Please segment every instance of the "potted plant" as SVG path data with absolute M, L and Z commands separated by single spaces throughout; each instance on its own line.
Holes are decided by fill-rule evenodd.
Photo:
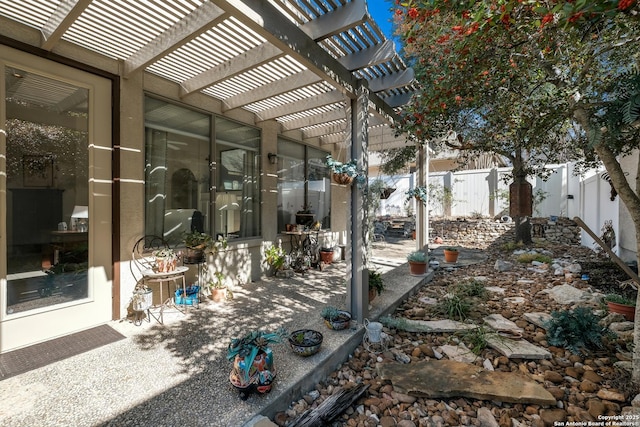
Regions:
M 344 163 L 334 160 L 331 155 L 326 155 L 326 164 L 333 174 L 333 178 L 335 182 L 341 185 L 347 185 L 352 183 L 354 179 L 359 183 L 363 183 L 365 180 L 365 176 L 360 171 L 356 160 L 351 160 L 346 163 Z
M 273 274 L 278 277 L 290 277 L 293 272 L 292 272 L 288 258 L 284 250 L 281 246 L 281 241 L 278 241 L 278 244 L 269 246 L 264 252 L 265 254 L 265 263 L 270 267 Z
M 224 274 L 220 271 L 216 271 L 213 276 L 204 286 L 209 290 L 210 294 L 210 298 L 215 302 L 221 302 L 225 300 L 226 296 L 226 287 L 223 282 L 224 278 Z
M 417 186 L 405 192 L 407 202 L 408 200 L 409 202 L 411 198 L 414 198 L 424 204 L 426 204 L 427 200 L 427 191 L 426 187 L 422 186 Z
M 325 263 L 326 264 L 330 264 L 333 260 L 334 253 L 334 249 L 331 247 L 321 247 L 320 251 L 320 255 L 321 261 Z
M 368 273 L 369 298 L 369 302 L 373 301 L 376 296 L 381 294 L 384 289 L 384 283 L 382 278 L 382 274 L 376 270 L 369 270 Z
M 456 247 L 448 246 L 443 249 L 445 262 L 452 263 L 458 262 L 457 261 L 459 254 L 459 249 Z
M 634 321 L 635 317 L 635 310 L 636 302 L 633 300 L 617 294 L 607 294 L 604 299 L 607 305 L 609 312 L 622 314 L 628 321 Z
M 300 329 L 302 330 L 297 330 L 291 333 L 288 338 L 289 343 L 292 350 L 295 354 L 306 357 L 314 354 L 319 351 L 324 336 L 318 331 L 310 329 Z
M 206 233 L 193 230 L 195 231 L 183 233 L 182 237 L 186 248 L 185 261 L 188 263 L 204 262 L 204 252 L 214 246 L 214 241 L 212 237 Z
M 177 262 L 177 256 L 174 251 L 170 248 L 164 248 L 157 250 L 152 253 L 155 259 L 154 271 L 160 273 L 167 273 L 175 271 Z
M 408 254 L 407 257 L 410 269 L 410 274 L 415 275 L 422 275 L 426 274 L 427 268 L 427 253 L 420 251 L 415 251 Z
M 350 324 L 351 319 L 351 315 L 348 311 L 340 310 L 335 307 L 331 306 L 327 306 L 322 309 L 321 316 L 323 318 L 325 323 L 329 329 L 338 330 L 342 330 L 347 328 Z
M 232 338 L 227 350 L 227 359 L 233 362 L 233 367 L 229 378 L 232 385 L 239 390 L 242 399 L 246 399 L 251 391 L 265 393 L 270 391 L 276 375 L 273 359 L 273 355 L 270 344 L 281 342 L 287 334 L 285 330 L 281 328 L 273 332 L 258 330 L 252 331 L 240 338 Z

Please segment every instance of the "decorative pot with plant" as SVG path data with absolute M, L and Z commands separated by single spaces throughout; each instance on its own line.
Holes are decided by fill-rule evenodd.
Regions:
M 301 329 L 293 332 L 289 335 L 288 340 L 292 351 L 298 355 L 306 357 L 314 354 L 318 352 L 323 340 L 323 335 L 318 331 L 310 329 Z
M 350 185 L 355 179 L 358 184 L 364 183 L 366 179 L 363 173 L 358 169 L 358 165 L 355 159 L 345 163 L 334 160 L 331 155 L 328 155 L 325 162 L 327 166 L 331 171 L 335 182 L 341 185 Z
M 407 202 L 408 201 L 409 201 L 413 198 L 414 198 L 419 201 L 426 205 L 427 201 L 427 195 L 428 193 L 426 187 L 422 186 L 417 186 L 405 192 Z
M 368 280 L 369 298 L 369 302 L 373 301 L 376 296 L 381 294 L 384 289 L 384 283 L 380 272 L 372 269 L 368 271 Z
M 135 313 L 134 323 L 136 326 L 140 325 L 144 314 L 153 304 L 153 296 L 152 289 L 144 285 L 137 285 L 133 292 L 131 302 L 131 306 Z M 147 320 L 149 317 L 147 314 Z
M 293 273 L 287 256 L 281 245 L 281 240 L 279 240 L 277 245 L 272 245 L 265 249 L 264 253 L 265 255 L 265 263 L 270 267 L 273 274 L 278 277 L 290 277 Z
M 350 324 L 351 319 L 351 315 L 348 311 L 340 310 L 335 307 L 331 306 L 327 306 L 322 309 L 321 316 L 323 318 L 326 325 L 329 329 L 338 330 L 342 330 L 348 328 Z
M 630 321 L 634 321 L 635 317 L 635 310 L 636 302 L 633 300 L 617 294 L 607 294 L 604 299 L 607 305 L 609 312 L 622 314 L 626 320 Z
M 426 274 L 427 270 L 427 253 L 420 251 L 415 251 L 408 254 L 407 257 L 410 269 L 410 275 L 422 275 Z
M 233 362 L 233 367 L 229 377 L 231 384 L 240 391 L 240 399 L 246 399 L 253 390 L 262 393 L 268 393 L 276 376 L 276 370 L 273 359 L 273 355 L 270 344 L 279 343 L 287 334 L 285 330 L 281 328 L 273 332 L 255 330 L 240 338 L 233 338 L 228 346 L 227 359 Z
M 445 262 L 452 263 L 458 262 L 457 261 L 459 254 L 459 249 L 456 247 L 452 247 L 451 246 L 443 248 Z
M 177 263 L 177 256 L 173 249 L 168 248 L 165 248 L 154 251 L 152 254 L 155 259 L 155 264 L 154 271 L 160 273 L 169 273 L 175 271 Z
M 213 278 L 208 281 L 204 286 L 210 291 L 210 298 L 215 302 L 223 302 L 226 298 L 226 287 L 223 282 L 224 278 L 224 273 L 217 271 L 213 274 Z
M 188 233 L 182 233 L 183 241 L 186 247 L 186 253 L 185 255 L 187 262 L 200 262 L 204 261 L 204 252 L 213 244 L 213 238 L 208 234 L 197 231 L 193 231 Z

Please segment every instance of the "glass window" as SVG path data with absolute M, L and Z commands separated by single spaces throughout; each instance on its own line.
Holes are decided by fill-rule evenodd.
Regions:
M 320 221 L 323 229 L 329 229 L 331 225 L 330 220 L 331 195 L 330 188 L 330 172 L 325 163 L 325 158 L 330 153 L 290 141 L 279 139 L 278 144 L 278 230 L 286 230 L 288 224 L 296 224 L 300 222 Z M 303 212 L 314 214 L 312 219 L 295 215 Z
M 7 313 L 15 313 L 68 302 L 88 298 L 88 198 L 88 90 L 77 86 L 13 67 L 5 67 L 7 149 L 6 153 L 7 211 Z
M 217 218 L 215 231 L 216 237 L 224 236 L 228 239 L 255 237 L 261 235 L 260 216 L 260 134 L 259 130 L 219 117 L 215 118 L 217 182 L 217 190 L 215 200 L 215 208 Z
M 182 233 L 197 230 L 218 237 L 224 236 L 230 239 L 260 236 L 260 131 L 256 129 L 218 117 L 214 119 L 215 138 L 211 138 L 212 115 L 165 102 L 148 96 L 145 102 L 146 145 L 145 150 L 145 233 L 162 236 L 173 246 L 182 245 Z
M 210 134 L 211 124 L 209 115 L 147 97 L 145 101 L 145 202 L 145 234 L 163 236 L 171 246 L 182 244 L 182 233 L 196 230 L 209 233 L 210 227 L 209 202 L 210 180 L 209 172 Z

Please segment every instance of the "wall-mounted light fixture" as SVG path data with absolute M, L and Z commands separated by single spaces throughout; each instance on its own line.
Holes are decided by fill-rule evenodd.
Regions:
M 269 163 L 272 164 L 276 164 L 277 162 L 277 154 L 273 153 L 269 153 L 267 154 L 269 161 Z

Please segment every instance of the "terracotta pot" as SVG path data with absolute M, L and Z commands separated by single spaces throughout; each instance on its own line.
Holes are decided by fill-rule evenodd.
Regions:
M 369 298 L 369 302 L 373 301 L 377 295 L 377 292 L 375 288 L 369 288 L 368 294 Z
M 444 256 L 445 262 L 452 263 L 458 262 L 457 261 L 460 252 L 456 251 L 450 251 L 445 249 L 444 252 Z
M 330 264 L 332 261 L 334 252 L 332 251 L 325 251 L 321 250 L 320 253 L 321 261 L 325 263 L 326 264 Z
M 422 275 L 426 274 L 427 270 L 427 264 L 426 262 L 424 263 L 409 261 L 410 273 L 412 275 Z
M 333 177 L 333 178 L 335 182 L 341 185 L 348 185 L 352 183 L 353 179 L 353 178 L 348 175 L 344 173 L 340 174 L 335 174 L 334 172 Z
M 222 288 L 214 288 L 211 290 L 211 294 L 210 298 L 215 302 L 221 302 L 225 300 L 226 298 L 226 289 Z
M 607 304 L 609 312 L 622 314 L 626 320 L 630 321 L 634 321 L 635 317 L 635 306 L 626 305 L 608 301 Z

